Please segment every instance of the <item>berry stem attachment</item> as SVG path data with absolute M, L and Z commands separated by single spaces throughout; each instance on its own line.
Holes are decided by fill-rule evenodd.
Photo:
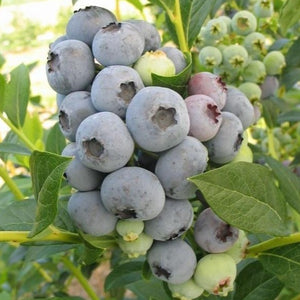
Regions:
M 5 168 L 1 166 L 0 167 L 0 176 L 4 181 L 10 190 L 17 200 L 24 200 L 25 197 L 20 190 L 16 184 L 13 180 L 9 175 Z
M 99 298 L 95 292 L 90 285 L 88 281 L 84 276 L 81 271 L 79 267 L 77 267 L 70 261 L 68 257 L 64 256 L 61 258 L 64 265 L 68 268 L 78 281 L 86 292 L 91 300 L 99 300 Z
M 263 252 L 282 246 L 290 245 L 291 244 L 300 243 L 300 232 L 297 232 L 285 237 L 276 237 L 260 243 L 255 245 L 248 248 L 246 252 L 246 258 L 256 258 Z

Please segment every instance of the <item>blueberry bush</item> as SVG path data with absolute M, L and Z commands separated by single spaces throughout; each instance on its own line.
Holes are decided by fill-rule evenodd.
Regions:
M 0 142 L 0 174 L 3 184 L 0 190 L 0 298 L 6 300 L 21 299 L 85 299 L 69 291 L 70 282 L 75 278 L 86 292 L 86 299 L 174 299 L 283 300 L 300 299 L 300 59 L 300 0 L 238 0 L 234 1 L 212 0 L 149 0 L 145 3 L 127 0 L 144 16 L 146 7 L 155 21 L 122 18 L 118 0 L 114 12 L 101 7 L 90 6 L 74 11 L 65 25 L 66 31 L 49 45 L 48 57 L 44 58 L 47 81 L 56 96 L 57 110 L 50 118 L 55 124 L 49 128 L 44 126 L 40 111 L 46 109 L 31 92 L 29 73 L 35 65 L 20 64 L 11 70 L 0 74 L 0 118 L 10 129 Z M 105 285 L 101 294 L 97 293 L 89 280 L 95 269 L 108 262 L 108 274 L 97 283 Z M 6 60 L 0 55 L 0 69 Z

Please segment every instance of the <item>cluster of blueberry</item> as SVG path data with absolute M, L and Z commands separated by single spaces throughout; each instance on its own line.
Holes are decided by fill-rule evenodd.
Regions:
M 261 99 L 268 98 L 278 87 L 278 80 L 276 76 L 281 73 L 286 64 L 284 55 L 280 51 L 269 49 L 270 40 L 263 33 L 259 32 L 258 24 L 260 20 L 265 20 L 273 15 L 273 1 L 269 0 L 259 0 L 254 2 L 253 13 L 249 11 L 238 11 L 231 18 L 227 16 L 220 16 L 210 20 L 201 30 L 199 38 L 199 59 L 201 64 L 216 74 L 220 75 L 224 81 L 238 87 L 249 98 L 252 103 Z
M 187 83 L 188 96 L 184 97 L 170 88 L 152 85 L 151 72 L 167 76 L 181 72 L 186 65 L 183 53 L 175 47 L 160 47 L 161 40 L 156 28 L 146 21 L 134 20 L 118 22 L 111 12 L 103 8 L 92 6 L 75 12 L 68 22 L 65 35 L 51 44 L 46 69 L 49 84 L 58 94 L 59 124 L 62 132 L 69 142 L 61 154 L 74 157 L 65 171 L 65 177 L 74 190 L 68 204 L 68 211 L 76 226 L 83 232 L 93 236 L 101 236 L 115 232 L 120 249 L 130 257 L 145 255 L 154 276 L 166 282 L 175 297 L 196 298 L 205 290 L 212 294 L 225 296 L 232 289 L 236 273 L 236 264 L 241 260 L 248 241 L 244 233 L 221 220 L 210 208 L 205 209 L 196 218 L 190 200 L 196 198 L 196 186 L 186 179 L 203 172 L 207 169 L 208 160 L 218 165 L 230 162 L 237 158 L 243 145 L 248 146 L 243 136 L 245 129 L 255 122 L 254 108 L 246 96 L 237 88 L 226 86 L 219 76 L 209 72 L 201 72 L 193 75 Z M 195 241 L 207 255 L 197 261 L 195 251 L 182 236 L 193 226 Z

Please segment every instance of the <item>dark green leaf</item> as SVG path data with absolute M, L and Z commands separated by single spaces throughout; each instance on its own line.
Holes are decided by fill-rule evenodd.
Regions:
M 20 145 L 13 143 L 3 142 L 1 143 L 0 144 L 0 152 L 5 153 L 16 154 L 29 156 L 31 154 L 29 150 L 26 148 Z
M 300 67 L 300 60 L 299 56 L 300 48 L 300 38 L 298 38 L 289 49 L 286 55 L 286 62 L 288 66 L 297 67 L 295 66 Z
M 277 118 L 278 123 L 291 122 L 299 122 L 300 120 L 300 108 L 294 108 L 294 109 L 289 111 L 283 112 L 278 115 L 278 120 Z
M 279 184 L 279 188 L 282 192 L 287 202 L 299 213 L 300 213 L 300 179 L 289 169 L 280 162 L 268 156 L 265 156 L 265 160 L 266 162 L 271 168 L 274 174 L 277 179 Z
M 263 116 L 266 122 L 268 127 L 271 128 L 275 127 L 276 125 L 278 113 L 278 110 L 276 104 L 270 99 L 265 99 L 261 101 L 263 108 Z
M 75 232 L 75 228 L 73 222 L 68 213 L 67 208 L 68 201 L 68 197 L 64 199 L 59 198 L 61 199 L 58 200 L 58 213 L 54 221 L 54 225 L 58 228 L 62 229 L 66 231 Z
M 164 9 L 164 10 L 169 9 L 171 11 L 173 11 L 175 3 L 175 0 L 149 0 L 150 3 L 157 5 Z
M 268 49 L 269 53 L 271 51 L 279 51 L 283 49 L 290 41 L 290 40 L 286 38 L 283 38 L 279 39 L 275 40 L 275 41 Z
M 0 213 L 0 229 L 8 231 L 30 231 L 34 223 L 34 215 L 36 208 L 36 203 L 34 199 L 28 199 L 23 201 L 16 201 L 4 208 L 1 208 Z
M 79 258 L 80 263 L 87 265 L 91 265 L 95 263 L 99 263 L 100 260 L 104 252 L 104 250 L 103 249 L 95 248 L 91 248 L 87 246 L 84 245 L 84 248 L 82 253 L 80 257 Z
M 163 281 L 156 279 L 152 279 L 147 281 L 143 280 L 137 281 L 128 285 L 127 284 L 127 288 L 133 292 L 137 296 L 139 300 L 147 300 L 151 299 L 162 300 L 170 300 L 174 299 L 166 292 Z
M 294 87 L 295 83 L 297 83 L 300 79 L 300 67 L 287 67 L 289 68 L 285 68 L 284 72 L 282 75 L 282 80 L 281 80 L 286 89 L 288 90 Z
M 236 289 L 232 300 L 274 300 L 278 295 L 283 287 L 283 285 L 272 273 L 266 272 L 259 260 L 247 265 L 239 274 L 236 280 Z
M 105 280 L 105 282 L 104 287 L 106 291 L 119 287 L 122 287 L 133 282 L 134 282 L 138 281 L 142 279 L 141 274 L 142 269 L 143 265 L 143 262 L 139 261 L 131 261 L 133 262 L 124 263 L 120 265 L 115 267 L 108 275 Z
M 176 91 L 180 94 L 183 95 L 185 92 L 186 88 L 186 84 L 190 77 L 191 73 L 192 62 L 191 55 L 187 53 L 186 54 L 186 59 L 187 65 L 185 69 L 181 72 L 180 73 L 175 75 L 176 76 L 166 77 L 162 76 L 152 73 L 152 75 L 153 85 L 157 86 L 161 86 L 170 88 Z
M 27 68 L 23 63 L 10 72 L 10 80 L 6 86 L 4 97 L 4 109 L 9 119 L 16 127 L 21 128 L 24 124 L 29 97 L 30 91 L 30 82 L 29 73 Z
M 200 189 L 209 205 L 210 205 L 217 215 L 228 223 L 246 231 L 254 233 L 263 233 L 282 236 L 287 234 L 286 223 L 286 206 L 282 195 L 278 189 L 271 171 L 266 167 L 254 163 L 239 162 L 229 164 L 193 177 L 189 179 Z
M 283 34 L 284 36 L 287 32 L 289 28 L 290 28 L 298 22 L 300 18 L 300 9 L 296 9 L 300 7 L 300 0 L 287 0 L 283 5 L 281 9 L 279 19 L 279 23 Z
M 116 238 L 110 235 L 99 236 L 99 237 L 89 235 L 82 232 L 79 232 L 82 238 L 90 247 L 102 249 L 110 248 L 116 246 Z
M 259 260 L 263 265 L 266 270 L 277 276 L 277 278 L 285 284 L 285 286 L 299 293 L 300 293 L 300 284 L 299 286 L 300 278 L 300 243 L 297 244 L 289 245 L 277 248 L 264 252 L 259 255 Z
M 66 140 L 61 131 L 57 122 L 50 130 L 47 137 L 45 148 L 46 146 L 46 151 L 54 153 L 60 154 L 63 152 L 62 151 L 66 145 Z
M 142 272 L 142 276 L 144 280 L 150 280 L 150 279 L 152 276 L 152 272 L 149 264 L 147 260 L 146 259 L 143 265 Z
M 39 233 L 52 224 L 55 219 L 57 212 L 57 205 L 58 195 L 63 173 L 71 159 L 47 152 L 34 151 L 30 158 L 30 165 L 34 195 L 38 205 L 34 227 L 30 235 L 32 237 Z
M 32 114 L 28 113 L 26 116 L 25 121 L 23 127 L 23 132 L 26 136 L 33 144 L 37 144 L 38 140 L 41 144 L 42 140 L 43 134 L 43 127 L 41 122 L 40 117 L 37 112 L 36 112 Z
M 206 1 L 208 0 L 180 0 L 181 14 L 182 15 L 183 27 L 185 31 L 185 35 L 189 48 L 191 48 L 196 38 L 197 37 L 204 22 L 209 15 L 216 4 L 216 0 Z
M 6 81 L 5 77 L 1 74 L 0 75 L 0 113 L 2 113 L 4 108 L 4 98 L 6 85 Z

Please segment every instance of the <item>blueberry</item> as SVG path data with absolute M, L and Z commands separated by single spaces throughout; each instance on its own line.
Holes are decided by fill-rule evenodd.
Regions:
M 250 101 L 252 103 L 253 103 L 260 100 L 261 99 L 261 95 L 262 93 L 260 88 L 258 85 L 258 84 L 251 82 L 244 82 L 238 86 L 238 89 L 244 93 Z
M 81 192 L 77 192 L 73 193 L 69 200 L 67 209 L 69 214 L 71 218 L 79 229 L 88 234 L 94 236 L 100 236 L 104 235 L 109 234 L 115 229 L 117 218 L 106 210 L 102 203 L 99 191 L 95 190 L 96 191 Z
M 210 253 L 219 253 L 224 252 L 231 248 L 238 238 L 239 233 L 238 229 L 228 224 L 219 218 L 210 208 L 205 208 L 198 216 L 194 226 L 194 237 L 197 244 L 204 250 Z
M 57 93 L 56 96 L 56 104 L 58 108 L 59 108 L 61 104 L 63 101 L 63 99 L 67 96 L 62 94 Z
M 92 103 L 91 99 L 90 92 L 84 91 L 77 91 L 69 94 L 65 97 L 61 104 L 59 108 L 59 126 L 64 136 L 70 141 L 74 142 L 76 134 L 77 129 L 82 121 L 87 117 L 97 112 Z
M 189 135 L 190 135 L 196 138 L 200 141 L 206 141 L 210 139 L 215 136 L 219 129 L 222 119 L 221 112 L 216 103 L 211 97 L 205 95 L 199 94 L 198 94 L 187 97 L 185 101 L 188 111 L 190 120 L 190 126 Z
M 155 50 L 157 51 L 146 52 L 138 59 L 134 65 L 134 69 L 138 72 L 146 86 L 153 85 L 152 74 L 153 73 L 157 75 L 168 77 L 175 75 L 176 69 L 175 71 L 175 66 L 173 62 L 166 54 L 166 53 L 160 50 Z
M 179 284 L 184 282 L 192 278 L 197 263 L 195 254 L 191 246 L 181 239 L 177 239 L 172 241 L 155 241 L 152 246 L 148 252 L 147 256 L 147 260 L 150 266 L 150 268 L 154 276 L 163 281 L 174 284 Z
M 210 294 L 221 296 L 227 296 L 229 292 L 233 291 L 234 287 L 234 283 L 237 273 L 235 261 L 228 254 L 222 253 L 216 254 L 210 254 L 206 255 L 200 259 L 197 265 L 194 276 L 194 280 L 197 285 L 202 288 Z
M 201 142 L 195 138 L 188 135 L 181 143 L 161 154 L 156 165 L 155 172 L 165 190 L 166 195 L 175 199 L 189 199 L 195 197 L 196 187 L 194 184 L 187 180 L 187 178 L 198 174 L 204 172 L 207 166 L 208 155 L 206 147 Z
M 77 150 L 78 156 L 84 165 L 90 168 L 107 173 L 122 167 L 128 162 L 132 155 L 134 150 L 134 142 L 125 124 L 119 116 L 111 112 L 98 112 L 88 117 L 81 122 L 77 130 L 76 135 Z
M 221 51 L 217 48 L 213 46 L 206 46 L 202 48 L 199 53 L 199 60 L 202 65 L 208 68 L 211 68 L 220 65 L 222 61 L 222 55 Z
M 256 59 L 261 57 L 261 56 L 266 50 L 266 38 L 262 33 L 256 32 L 252 32 L 245 37 L 243 44 L 247 51 L 249 55 Z
M 129 20 L 125 21 L 135 26 L 144 37 L 145 43 L 143 53 L 147 52 L 148 51 L 154 51 L 158 49 L 160 47 L 161 43 L 161 39 L 160 35 L 158 31 L 154 25 L 144 20 L 140 20 L 132 19 L 133 20 Z
M 244 68 L 248 63 L 248 53 L 246 49 L 241 45 L 237 44 L 233 44 L 228 46 L 224 48 L 223 53 L 223 62 L 224 66 L 228 68 L 240 70 Z
M 132 241 L 125 241 L 124 239 L 120 238 L 118 240 L 118 244 L 123 253 L 127 254 L 129 258 L 136 258 L 142 255 L 146 255 L 147 251 L 149 250 L 153 243 L 153 239 L 149 236 L 144 233 L 141 233 L 138 237 L 138 238 Z
M 266 77 L 266 70 L 265 66 L 263 62 L 259 60 L 254 60 L 250 62 L 249 63 L 244 69 L 242 75 L 245 81 L 257 83 L 259 84 L 263 82 L 265 77 Z
M 129 130 L 137 144 L 144 149 L 148 151 L 158 152 L 166 150 L 180 143 L 188 134 L 190 124 L 187 109 L 182 97 L 176 92 L 171 89 L 162 87 L 146 87 L 142 89 L 134 96 L 127 109 L 126 116 L 126 122 Z
M 176 284 L 168 283 L 168 288 L 170 289 L 173 298 L 177 298 L 183 300 L 189 300 L 194 299 L 199 297 L 203 294 L 204 290 L 195 283 L 193 279 L 190 279 L 182 283 L 178 284 Z
M 233 17 L 231 23 L 232 28 L 234 32 L 240 35 L 244 36 L 255 31 L 257 27 L 257 21 L 255 16 L 251 12 L 246 10 L 241 10 L 243 11 L 238 11 Z
M 59 43 L 63 41 L 68 40 L 68 37 L 65 35 L 61 35 L 63 36 L 60 36 L 53 41 L 53 42 L 49 44 L 49 50 L 51 50 Z
M 203 35 L 206 40 L 214 40 L 216 41 L 222 39 L 227 33 L 227 26 L 225 22 L 221 19 L 219 18 L 215 18 L 208 21 L 203 32 Z
M 243 92 L 238 89 L 234 87 L 228 87 L 227 92 L 227 96 L 226 103 L 223 109 L 223 111 L 225 111 L 230 112 L 234 114 L 241 120 L 244 130 L 254 123 L 254 110 L 253 106 L 249 100 Z
M 220 15 L 222 16 L 218 16 L 217 19 L 221 20 L 226 24 L 227 28 L 227 33 L 228 35 L 231 31 L 231 19 L 230 17 L 225 15 Z
M 270 75 L 278 75 L 282 73 L 282 69 L 286 66 L 285 56 L 279 51 L 275 51 L 275 50 L 268 53 L 267 54 L 263 59 L 263 63 L 265 64 L 267 74 Z
M 192 206 L 188 200 L 176 200 L 167 198 L 164 206 L 162 210 L 158 216 L 152 219 L 145 222 L 145 233 L 152 237 L 154 240 L 165 241 L 169 240 L 173 240 L 177 238 L 186 232 L 190 227 L 192 223 L 194 214 Z
M 105 207 L 112 213 L 121 219 L 129 219 L 148 220 L 154 218 L 162 211 L 165 201 L 165 193 L 156 175 L 145 169 L 138 167 L 124 167 L 111 173 L 106 176 L 102 183 L 101 190 L 101 194 Z
M 116 229 L 117 233 L 122 236 L 123 240 L 126 241 L 132 241 L 136 240 L 143 231 L 144 229 L 144 222 L 140 220 L 121 219 L 117 221 Z
M 246 234 L 243 230 L 239 230 L 239 235 L 238 239 L 229 250 L 228 249 L 225 253 L 231 256 L 234 260 L 236 264 L 237 264 L 245 258 L 246 253 L 246 249 L 250 242 L 249 241 L 246 235 Z
M 226 100 L 226 84 L 222 81 L 221 77 L 212 73 L 208 72 L 200 72 L 193 75 L 190 79 L 188 83 L 188 94 L 191 95 L 199 94 L 203 94 L 212 98 L 217 104 L 220 110 L 224 107 Z
M 243 138 L 243 131 L 244 131 L 242 123 L 238 117 L 232 113 L 223 111 L 222 114 L 222 122 L 218 132 L 212 139 L 204 143 L 208 150 L 209 158 L 212 162 L 219 164 L 224 164 L 231 161 L 237 154 L 241 145 Z
M 68 39 L 75 39 L 84 42 L 90 46 L 92 46 L 93 39 L 96 33 L 103 27 L 107 26 L 109 23 L 116 22 L 116 18 L 112 12 L 102 7 L 94 6 L 88 6 L 75 11 L 69 20 L 66 26 L 66 31 Z
M 229 83 L 233 82 L 238 78 L 239 74 L 239 70 L 231 68 L 231 67 L 224 66 L 222 63 L 221 65 L 214 67 L 213 72 L 215 74 L 219 76 L 225 83 Z
M 70 93 L 70 92 L 84 90 L 92 81 L 95 75 L 95 67 L 93 55 L 89 47 L 83 42 L 76 40 L 67 40 L 60 42 L 49 51 L 46 69 L 47 80 L 52 89 L 58 93 L 66 95 Z
M 104 177 L 102 173 L 87 167 L 81 162 L 77 155 L 76 143 L 69 143 L 63 150 L 61 154 L 64 156 L 72 156 L 73 160 L 69 164 L 66 169 L 64 173 L 64 177 L 65 177 L 69 185 L 76 189 L 80 191 L 90 191 L 99 188 Z
M 118 23 L 112 23 L 101 29 L 97 32 L 93 40 L 92 49 L 94 56 L 98 62 L 104 66 L 117 65 L 122 65 L 129 66 L 136 62 L 143 52 L 145 43 L 144 38 L 134 25 L 124 22 Z
M 94 80 L 92 84 L 91 92 L 91 96 L 92 102 L 95 108 L 99 111 L 108 111 L 112 112 L 116 114 L 122 118 L 125 118 L 127 107 L 133 97 L 138 91 L 144 87 L 144 85 L 138 73 L 134 69 L 127 66 L 118 65 L 114 66 L 110 66 L 103 69 L 98 73 Z
M 256 17 L 259 18 L 267 18 L 272 16 L 274 8 L 273 5 L 273 1 L 271 0 L 257 0 L 254 5 L 253 7 L 253 11 Z
M 184 54 L 182 51 L 175 47 L 167 46 L 165 46 L 160 48 L 157 50 L 163 51 L 172 62 L 174 63 L 175 67 L 175 74 L 177 74 L 184 70 L 185 69 L 187 65 Z
M 274 76 L 268 75 L 270 76 L 266 76 L 263 82 L 260 86 L 261 92 L 261 99 L 266 99 L 274 95 L 279 87 L 279 82 L 276 76 Z

